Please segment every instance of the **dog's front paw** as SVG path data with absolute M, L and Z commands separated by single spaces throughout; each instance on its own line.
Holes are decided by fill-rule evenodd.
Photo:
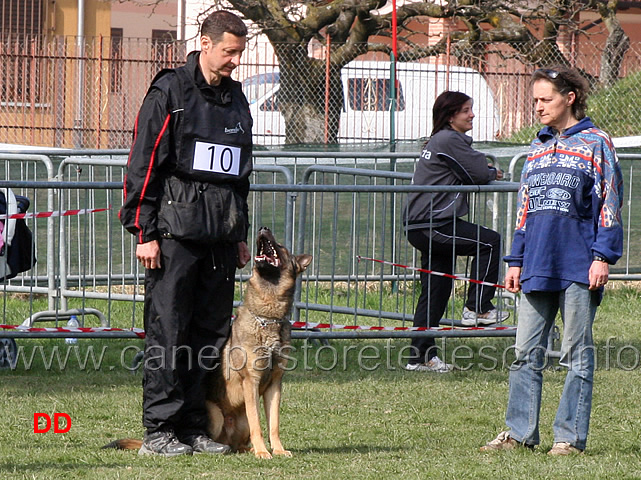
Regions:
M 292 457 L 293 455 L 291 451 L 285 450 L 274 450 L 273 453 L 274 456 L 279 456 Z
M 254 454 L 256 458 L 265 459 L 270 459 L 273 457 L 272 456 L 267 450 L 261 451 L 256 451 L 258 450 L 254 451 Z

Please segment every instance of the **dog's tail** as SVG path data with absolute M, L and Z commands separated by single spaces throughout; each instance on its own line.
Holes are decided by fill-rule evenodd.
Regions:
M 123 450 L 137 450 L 141 448 L 143 441 L 136 439 L 127 438 L 125 439 L 121 439 L 113 441 L 100 448 L 107 449 L 111 448 Z

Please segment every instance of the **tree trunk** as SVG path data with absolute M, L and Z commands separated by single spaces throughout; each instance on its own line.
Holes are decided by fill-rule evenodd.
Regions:
M 343 100 L 343 91 L 340 75 L 340 67 L 329 67 L 329 90 L 327 90 L 327 76 L 325 60 L 309 58 L 305 49 L 297 45 L 275 45 L 280 67 L 280 82 L 278 104 L 285 121 L 286 144 L 323 143 L 337 143 L 340 117 Z
M 609 34 L 601 59 L 601 67 L 599 79 L 600 84 L 604 87 L 612 86 L 618 79 L 621 67 L 625 54 L 629 48 L 630 44 L 630 40 L 623 30 L 616 16 L 616 8 L 618 1 L 610 1 L 606 4 L 600 4 L 599 11 L 604 22 L 609 32 Z

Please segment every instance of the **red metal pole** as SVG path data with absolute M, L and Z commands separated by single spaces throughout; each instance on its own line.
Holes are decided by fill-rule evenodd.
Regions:
M 392 0 L 393 11 L 392 12 L 392 35 L 393 45 L 392 45 L 394 57 L 394 61 L 396 61 L 397 55 L 397 17 L 396 4 L 396 0 Z
M 99 37 L 98 56 L 98 87 L 97 114 L 98 112 L 97 138 L 96 147 L 101 149 L 101 142 L 102 124 L 101 126 L 102 118 L 102 104 L 101 106 L 102 99 L 103 77 L 102 62 L 103 64 L 103 38 L 102 33 Z
M 446 50 L 446 87 L 449 91 L 449 81 L 450 69 L 451 61 L 450 57 L 451 51 L 451 38 L 448 31 L 447 43 Z
M 392 48 L 391 77 L 391 81 L 392 87 L 391 91 L 390 120 L 390 143 L 394 149 L 395 147 L 395 142 L 396 116 L 398 92 L 398 87 L 396 71 L 397 49 L 397 21 L 396 0 L 392 0 Z
M 325 114 L 324 137 L 324 141 L 326 145 L 328 143 L 329 115 L 329 102 L 330 80 L 330 51 L 331 41 L 330 36 L 328 33 L 326 36 L 326 73 L 325 106 Z

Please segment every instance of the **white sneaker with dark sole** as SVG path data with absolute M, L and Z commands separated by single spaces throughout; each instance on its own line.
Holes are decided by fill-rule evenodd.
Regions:
M 454 370 L 454 365 L 446 363 L 436 356 L 426 363 L 422 363 L 414 364 L 408 363 L 405 368 L 406 370 L 411 371 L 429 372 L 440 373 L 448 373 Z
M 504 310 L 499 312 L 496 308 L 480 314 L 470 310 L 466 307 L 464 307 L 461 323 L 465 326 L 477 326 L 490 325 L 503 322 L 509 317 L 510 313 Z

